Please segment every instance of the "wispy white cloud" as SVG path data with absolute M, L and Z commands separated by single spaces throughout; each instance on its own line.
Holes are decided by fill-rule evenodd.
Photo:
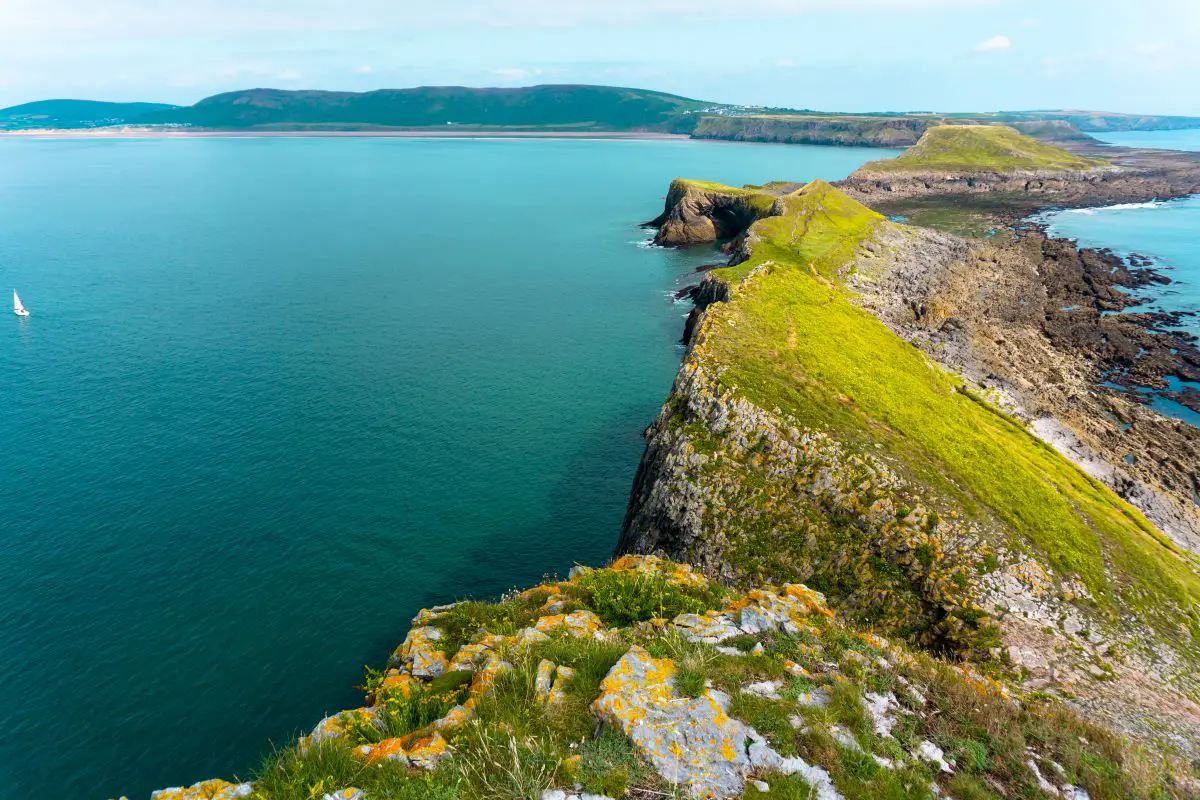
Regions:
M 982 41 L 975 45 L 974 50 L 978 52 L 993 52 L 1006 51 L 1012 49 L 1012 42 L 1007 36 L 1001 35 L 997 35 Z
M 499 80 L 506 82 L 516 82 L 525 81 L 536 76 L 540 72 L 537 70 L 532 70 L 521 68 L 498 68 L 493 70 L 491 74 Z

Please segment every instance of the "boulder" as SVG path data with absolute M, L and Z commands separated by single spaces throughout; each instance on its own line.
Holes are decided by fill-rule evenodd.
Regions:
M 151 800 L 235 800 L 239 798 L 250 798 L 253 793 L 253 787 L 250 783 L 235 784 L 222 780 L 210 780 L 197 783 L 189 787 L 174 787 L 156 791 L 151 794 Z

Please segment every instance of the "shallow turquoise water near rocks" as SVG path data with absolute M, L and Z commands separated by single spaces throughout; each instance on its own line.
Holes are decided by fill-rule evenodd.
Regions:
M 1185 330 L 1200 336 L 1200 195 L 1168 202 L 1121 205 L 1107 208 L 1071 210 L 1044 215 L 1053 234 L 1078 240 L 1084 246 L 1107 248 L 1124 257 L 1134 253 L 1151 257 L 1157 268 L 1172 279 L 1172 284 L 1164 288 L 1155 287 L 1137 293 L 1147 307 L 1173 311 L 1193 312 L 1198 315 L 1183 318 Z M 1200 130 L 1139 132 L 1100 135 L 1103 140 L 1119 145 L 1163 149 L 1200 150 Z M 1165 398 L 1156 398 L 1152 404 L 1162 412 L 1185 419 L 1200 426 L 1200 416 L 1184 406 Z M 1183 383 L 1174 378 L 1172 388 L 1178 390 Z
M 1108 143 L 1126 147 L 1139 147 L 1161 149 L 1195 151 L 1200 150 L 1200 129 L 1185 129 L 1181 130 L 1115 132 L 1109 133 L 1094 133 L 1089 135 Z
M 841 177 L 884 151 L 663 141 L 483 141 L 348 139 L 0 140 L 0 288 L 17 287 L 33 317 L 0 316 L 0 732 L 0 798 L 146 796 L 151 789 L 247 773 L 269 746 L 360 700 L 352 688 L 364 663 L 381 664 L 418 607 L 467 595 L 489 595 L 608 555 L 617 537 L 642 440 L 675 374 L 685 308 L 666 296 L 711 250 L 676 252 L 639 247 L 638 223 L 658 214 L 670 178 L 690 176 L 735 183 Z

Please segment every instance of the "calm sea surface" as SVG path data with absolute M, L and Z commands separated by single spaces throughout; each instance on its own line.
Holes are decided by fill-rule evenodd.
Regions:
M 1176 150 L 1200 151 L 1200 129 L 1186 129 L 1173 131 L 1140 131 L 1088 134 L 1105 142 L 1125 147 L 1165 149 Z
M 1144 299 L 1146 308 L 1191 312 L 1200 315 L 1200 195 L 1184 199 L 1161 203 L 1131 204 L 1099 209 L 1072 210 L 1045 215 L 1053 234 L 1077 239 L 1085 246 L 1106 247 L 1121 255 L 1136 253 L 1149 256 L 1157 262 L 1155 266 L 1175 281 L 1169 287 L 1144 290 L 1138 296 Z M 1099 135 L 1102 140 L 1125 146 L 1186 150 L 1200 150 L 1200 130 L 1158 131 Z M 1166 398 L 1155 398 L 1153 405 L 1161 411 L 1200 425 L 1200 415 Z M 1183 321 L 1188 331 L 1200 336 L 1200 316 L 1190 316 Z M 1179 389 L 1184 383 L 1173 379 L 1172 388 Z
M 364 663 L 381 664 L 419 607 L 469 595 L 490 595 L 608 555 L 615 542 L 647 426 L 671 385 L 685 310 L 667 296 L 712 250 L 677 252 L 644 248 L 637 224 L 657 214 L 671 177 L 694 176 L 734 183 L 840 177 L 886 151 L 661 141 L 477 141 L 350 139 L 0 140 L 0 289 L 18 288 L 33 316 L 0 318 L 0 799 L 146 797 L 150 789 L 249 773 L 267 747 L 362 699 L 352 688 Z

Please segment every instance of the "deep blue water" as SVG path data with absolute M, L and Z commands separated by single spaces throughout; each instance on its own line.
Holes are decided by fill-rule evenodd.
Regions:
M 884 151 L 664 141 L 481 141 L 343 139 L 0 140 L 0 288 L 17 287 L 33 317 L 0 320 L 0 798 L 146 797 L 150 789 L 249 773 L 267 747 L 362 699 L 352 690 L 364 663 L 381 664 L 418 607 L 469 595 L 491 595 L 608 555 L 617 537 L 642 440 L 675 374 L 684 311 L 666 297 L 712 250 L 678 252 L 644 248 L 638 223 L 657 214 L 671 177 L 694 176 L 734 183 L 841 177 Z
M 1079 240 L 1084 246 L 1109 248 L 1123 256 L 1135 253 L 1151 257 L 1156 263 L 1155 267 L 1169 276 L 1174 283 L 1164 288 L 1151 288 L 1138 293 L 1146 308 L 1200 313 L 1200 195 L 1168 202 L 1120 205 L 1108 208 L 1072 210 L 1045 215 L 1053 234 Z M 1100 137 L 1115 144 L 1166 149 L 1200 150 L 1200 130 L 1106 134 Z M 1169 399 L 1156 395 L 1151 404 L 1160 411 L 1200 425 L 1200 415 Z M 1200 315 L 1184 318 L 1185 329 L 1200 336 Z M 1173 378 L 1172 391 L 1181 388 L 1183 383 Z

